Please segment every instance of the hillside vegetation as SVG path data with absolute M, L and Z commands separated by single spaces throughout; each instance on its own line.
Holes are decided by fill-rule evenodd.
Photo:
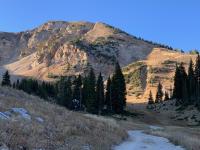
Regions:
M 69 111 L 63 107 L 58 106 L 54 104 L 51 104 L 37 97 L 29 95 L 21 91 L 15 90 L 9 88 L 5 88 L 0 87 L 0 112 L 4 112 L 9 110 L 13 108 L 23 108 L 27 110 L 31 117 L 31 121 L 24 118 L 20 118 L 16 113 L 12 119 L 4 120 L 0 119 L 0 144 L 5 146 L 11 149 L 45 149 L 49 150 L 58 149 L 96 149 L 94 150 L 103 149 L 109 149 L 114 144 L 118 143 L 127 136 L 125 131 L 112 119 L 106 119 L 102 117 L 93 117 L 76 112 Z M 39 121 L 34 119 L 36 117 L 40 117 L 44 121 Z

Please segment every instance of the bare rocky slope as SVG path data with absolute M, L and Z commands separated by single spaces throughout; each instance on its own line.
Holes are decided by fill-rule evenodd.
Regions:
M 137 39 L 120 30 L 103 23 L 75 22 L 66 22 L 58 21 L 56 22 L 48 22 L 35 29 L 29 31 L 18 33 L 0 33 L 0 41 L 1 63 L 6 68 L 16 75 L 30 76 L 34 76 L 41 79 L 49 80 L 60 75 L 71 75 L 85 73 L 90 66 L 94 68 L 96 72 L 102 72 L 106 76 L 112 72 L 114 63 L 117 59 L 123 67 L 134 61 L 146 58 L 146 57 L 156 45 Z
M 172 77 L 176 60 L 177 61 L 183 61 L 187 63 L 191 56 L 187 54 L 183 54 L 175 51 L 163 48 L 164 46 L 143 40 L 130 35 L 118 29 L 103 23 L 77 22 L 50 21 L 32 30 L 18 33 L 10 33 L 0 32 L 0 73 L 8 69 L 14 76 L 27 76 L 49 81 L 54 81 L 59 75 L 66 75 L 68 76 L 87 73 L 90 68 L 93 67 L 96 73 L 102 72 L 102 73 L 105 78 L 113 72 L 115 62 L 118 61 L 123 68 L 124 66 L 124 72 L 126 77 L 128 92 L 128 99 L 132 100 L 143 99 L 145 100 L 146 96 L 150 88 L 154 90 L 158 81 L 163 81 L 164 87 L 168 88 L 172 83 L 171 79 L 165 79 Z M 153 81 L 155 86 L 151 86 Z
M 150 53 L 146 59 L 140 61 L 134 62 L 123 68 L 123 69 L 127 84 L 128 101 L 130 102 L 139 103 L 147 102 L 150 90 L 152 91 L 153 95 L 154 99 L 155 98 L 157 89 L 157 86 L 160 81 L 163 86 L 163 92 L 167 91 L 171 97 L 172 93 L 174 79 L 174 75 L 176 67 L 176 64 L 183 62 L 184 65 L 187 71 L 190 59 L 192 59 L 195 64 L 196 55 L 192 55 L 190 54 L 173 51 L 167 49 L 161 48 L 154 48 L 151 53 Z

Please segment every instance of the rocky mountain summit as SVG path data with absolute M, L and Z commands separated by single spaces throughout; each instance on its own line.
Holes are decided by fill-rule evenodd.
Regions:
M 86 72 L 91 65 L 95 70 L 97 72 L 101 71 L 105 76 L 109 75 L 113 69 L 113 65 L 116 60 L 119 61 L 122 66 L 126 66 L 134 61 L 145 59 L 152 50 L 153 48 L 158 46 L 151 43 L 140 40 L 120 30 L 103 23 L 75 22 L 52 21 L 44 24 L 39 27 L 32 30 L 18 33 L 0 33 L 0 45 L 1 59 L 0 63 L 10 70 L 13 74 L 25 76 L 33 75 L 38 78 L 49 80 L 49 76 L 51 78 L 61 75 L 72 75 Z
M 0 72 L 4 72 L 7 68 L 14 76 L 25 76 L 34 77 L 42 80 L 53 81 L 63 74 L 68 76 L 88 73 L 89 68 L 93 67 L 96 73 L 102 72 L 102 73 L 105 78 L 113 72 L 115 62 L 118 61 L 124 69 L 128 88 L 128 95 L 131 97 L 135 97 L 140 98 L 149 91 L 150 87 L 154 88 L 155 86 L 151 86 L 153 81 L 156 84 L 158 80 L 169 86 L 174 81 L 169 79 L 173 77 L 174 66 L 176 61 L 184 61 L 188 62 L 191 56 L 187 54 L 183 54 L 175 51 L 170 47 L 143 40 L 104 23 L 76 22 L 50 21 L 34 29 L 18 33 L 12 33 L 0 32 Z M 167 80 L 164 76 L 170 75 Z

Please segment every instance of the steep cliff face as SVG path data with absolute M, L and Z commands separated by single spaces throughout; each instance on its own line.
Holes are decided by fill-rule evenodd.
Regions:
M 0 52 L 2 53 L 1 64 L 3 66 L 12 72 L 12 74 L 26 76 L 33 76 L 40 79 L 51 80 L 60 75 L 72 75 L 85 73 L 90 67 L 94 68 L 96 73 L 101 71 L 105 77 L 106 76 L 113 72 L 114 64 L 117 60 L 123 67 L 134 61 L 145 59 L 156 45 L 140 40 L 120 30 L 103 23 L 75 22 L 52 21 L 44 24 L 37 28 L 32 30 L 19 33 L 0 33 Z

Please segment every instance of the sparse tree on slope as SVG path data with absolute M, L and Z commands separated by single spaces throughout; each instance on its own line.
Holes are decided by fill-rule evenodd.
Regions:
M 153 95 L 152 97 L 152 92 L 151 91 L 149 92 L 148 105 L 150 105 L 154 104 Z
M 156 103 L 161 103 L 163 98 L 163 94 L 162 87 L 161 83 L 159 82 L 157 89 L 156 97 L 155 102 Z
M 3 75 L 3 77 L 1 85 L 4 86 L 11 86 L 10 76 L 8 71 L 6 71 Z
M 168 101 L 169 100 L 169 96 L 168 92 L 165 91 L 165 96 L 164 101 Z

